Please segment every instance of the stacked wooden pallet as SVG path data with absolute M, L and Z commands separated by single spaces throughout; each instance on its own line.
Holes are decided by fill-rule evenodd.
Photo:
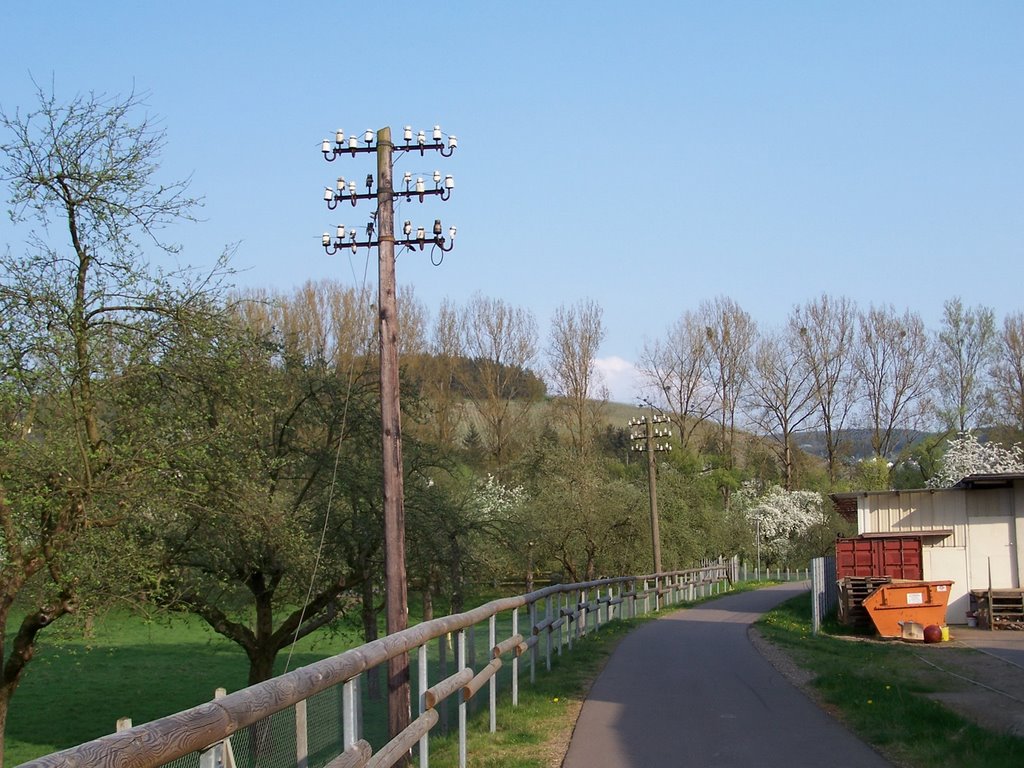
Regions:
M 971 595 L 972 608 L 977 614 L 979 626 L 996 629 L 1024 630 L 1024 589 L 994 589 L 992 590 L 972 590 Z
M 863 605 L 863 601 L 880 586 L 892 582 L 892 578 L 887 576 L 870 576 L 864 577 L 848 576 L 838 581 L 839 594 L 839 602 L 838 617 L 840 622 L 849 626 L 865 629 L 871 629 L 873 625 L 871 619 Z

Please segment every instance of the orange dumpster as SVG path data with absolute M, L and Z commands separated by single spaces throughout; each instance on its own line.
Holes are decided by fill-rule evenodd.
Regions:
M 923 627 L 945 624 L 945 617 L 952 581 L 900 581 L 882 585 L 862 601 L 880 636 L 887 638 L 898 638 L 904 636 L 903 625 L 913 622 Z

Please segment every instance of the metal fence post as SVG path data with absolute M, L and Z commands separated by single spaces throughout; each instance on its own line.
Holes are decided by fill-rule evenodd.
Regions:
M 466 666 L 472 669 L 476 670 L 476 624 L 471 624 L 467 630 L 467 653 Z M 468 701 L 468 713 L 475 715 L 479 707 L 479 700 L 475 696 Z
M 418 648 L 418 687 L 419 691 L 418 700 L 419 704 L 418 709 L 421 716 L 425 713 L 426 709 L 425 693 L 429 686 L 427 643 Z M 429 736 L 425 733 L 421 738 L 419 744 L 419 763 L 422 768 L 429 768 Z
M 823 620 L 829 613 L 835 609 L 838 602 L 838 596 L 836 588 L 836 562 L 834 556 L 814 558 L 811 562 L 812 568 L 811 584 L 812 602 L 812 634 L 818 634 Z
M 558 655 L 562 655 L 562 647 L 565 643 L 566 637 L 573 637 L 568 634 L 569 624 L 569 617 L 562 614 L 562 597 L 564 594 L 565 600 L 565 607 L 569 607 L 569 596 L 564 593 L 560 592 L 555 597 L 555 603 L 558 607 L 558 619 L 562 622 L 558 627 Z
M 545 655 L 546 671 L 551 672 L 552 631 L 551 622 L 553 621 L 552 608 L 552 596 L 548 595 L 545 601 Z
M 536 671 L 538 652 L 537 643 L 535 642 L 531 645 L 530 652 L 530 683 L 535 685 L 536 679 Z M 536 601 L 535 600 L 529 604 L 530 635 L 532 636 L 535 630 L 537 623 Z
M 497 675 L 490 677 L 489 684 L 490 729 L 491 734 L 496 732 L 497 685 Z M 489 630 L 488 634 L 489 648 L 493 649 L 497 645 L 496 634 L 496 615 L 492 615 L 489 620 Z
M 460 697 L 458 706 L 459 748 L 459 768 L 466 768 L 467 764 L 466 742 L 467 736 L 467 702 Z M 460 672 L 466 668 L 466 635 L 465 630 L 459 630 L 457 634 L 457 671 Z
M 360 708 L 359 675 L 345 682 L 342 688 L 342 722 L 343 744 L 344 749 L 354 746 L 361 736 L 360 717 Z
M 512 665 L 512 701 L 513 707 L 518 706 L 519 659 L 519 651 L 513 652 Z M 519 631 L 518 627 L 519 623 L 519 607 L 512 609 L 512 625 L 511 632 L 513 636 L 517 635 Z

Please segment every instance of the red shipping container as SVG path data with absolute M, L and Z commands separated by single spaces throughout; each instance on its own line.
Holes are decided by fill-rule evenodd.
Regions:
M 885 536 L 883 537 L 871 537 L 841 538 L 836 540 L 836 570 L 838 579 L 850 577 L 887 576 L 894 579 L 923 580 L 921 541 L 919 537 L 897 536 Z

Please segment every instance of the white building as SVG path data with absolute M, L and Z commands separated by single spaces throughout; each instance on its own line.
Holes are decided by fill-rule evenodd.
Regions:
M 975 590 L 1021 588 L 1020 574 L 1024 572 L 1024 553 L 1018 543 L 1024 540 L 1024 473 L 968 476 L 953 488 L 833 494 L 838 510 L 849 518 L 855 517 L 859 536 L 873 537 L 889 535 L 920 537 L 922 546 L 922 569 L 924 580 L 953 580 L 946 622 L 953 624 L 964 624 L 969 606 L 969 592 Z

